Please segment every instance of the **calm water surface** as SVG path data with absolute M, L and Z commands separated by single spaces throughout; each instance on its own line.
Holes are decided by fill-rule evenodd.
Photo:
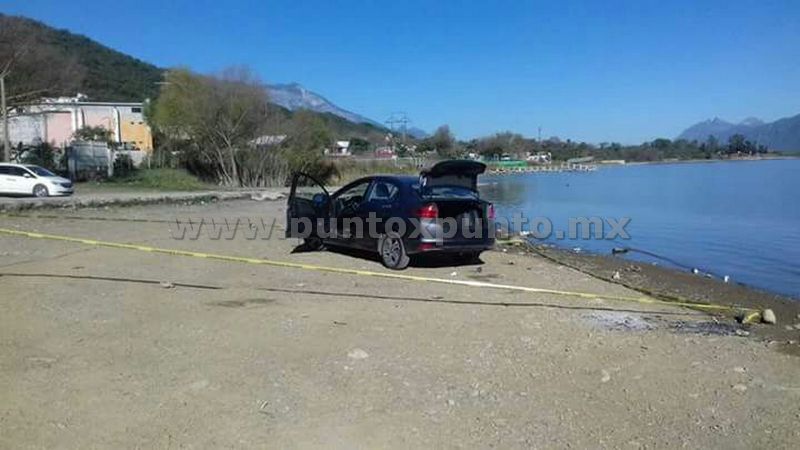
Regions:
M 567 230 L 570 217 L 595 216 L 632 219 L 626 228 L 631 240 L 562 240 L 553 242 L 569 248 L 579 247 L 585 251 L 609 254 L 612 248 L 624 246 L 640 249 L 671 259 L 683 266 L 700 268 L 719 275 L 729 275 L 733 281 L 800 298 L 800 165 L 800 160 L 759 161 L 607 167 L 591 173 L 534 174 L 482 177 L 482 196 L 496 204 L 498 216 L 511 217 L 514 212 L 521 211 L 528 217 L 540 216 L 550 218 L 554 230 Z M 671 266 L 668 262 L 638 253 L 632 253 L 625 257 Z

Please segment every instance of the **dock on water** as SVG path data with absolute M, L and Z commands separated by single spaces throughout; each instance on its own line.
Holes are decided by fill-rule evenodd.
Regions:
M 518 165 L 510 166 L 489 166 L 487 173 L 495 175 L 501 175 L 527 173 L 549 173 L 572 172 L 593 172 L 597 170 L 597 165 L 589 164 L 569 164 L 565 163 L 556 165 L 532 165 L 522 166 Z

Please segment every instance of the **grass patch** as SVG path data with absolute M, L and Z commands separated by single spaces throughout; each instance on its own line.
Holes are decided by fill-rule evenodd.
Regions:
M 342 185 L 359 178 L 369 176 L 380 174 L 409 175 L 418 175 L 420 169 L 410 164 L 393 160 L 372 160 L 366 161 L 348 160 L 336 161 L 338 175 L 335 181 Z
M 142 190 L 175 191 L 192 191 L 209 189 L 212 186 L 205 184 L 196 177 L 184 170 L 178 169 L 141 169 L 125 177 L 118 178 L 114 178 L 100 182 L 94 182 L 86 183 L 83 187 L 95 188 L 100 189 L 104 188 L 119 189 Z

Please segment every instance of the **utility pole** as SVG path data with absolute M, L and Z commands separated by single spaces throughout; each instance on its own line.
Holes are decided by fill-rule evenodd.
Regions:
M 0 76 L 0 108 L 2 108 L 3 144 L 3 161 L 10 162 L 11 160 L 11 152 L 8 125 L 8 113 L 6 101 L 5 78 L 5 73 Z
M 405 113 L 399 112 L 401 113 L 394 113 L 385 122 L 390 126 L 390 130 L 394 132 L 396 127 L 396 125 L 400 125 L 400 129 L 402 133 L 402 141 L 405 146 L 406 144 L 407 130 L 407 126 L 411 121 Z

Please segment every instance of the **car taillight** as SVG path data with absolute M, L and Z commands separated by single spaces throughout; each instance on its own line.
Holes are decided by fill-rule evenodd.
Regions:
M 493 204 L 489 204 L 487 208 L 487 215 L 489 220 L 494 220 L 495 218 L 495 210 Z
M 423 206 L 416 211 L 416 216 L 420 218 L 427 219 L 434 219 L 438 218 L 439 211 L 438 206 L 434 203 L 430 203 Z

